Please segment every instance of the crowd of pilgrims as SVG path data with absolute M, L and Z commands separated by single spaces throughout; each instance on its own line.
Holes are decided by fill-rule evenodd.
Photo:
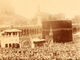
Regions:
M 24 48 L 16 48 L 18 49 L 12 48 L 14 49 L 10 48 L 1 48 L 0 51 L 0 60 L 80 60 L 80 50 L 79 46 L 77 46 L 74 42 L 71 42 L 67 43 L 54 43 L 50 46 L 46 46 L 31 48 L 30 47 Z

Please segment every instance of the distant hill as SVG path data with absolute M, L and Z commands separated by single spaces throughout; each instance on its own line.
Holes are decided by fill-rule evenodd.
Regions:
M 26 18 L 22 16 L 18 15 L 14 13 L 15 14 L 10 14 L 6 13 L 8 14 L 0 14 L 0 27 L 1 25 L 5 26 L 9 25 L 13 25 L 17 26 L 15 25 L 19 26 L 23 25 L 27 25 L 29 20 Z

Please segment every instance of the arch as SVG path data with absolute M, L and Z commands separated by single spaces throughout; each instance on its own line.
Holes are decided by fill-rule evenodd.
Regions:
M 5 48 L 8 48 L 8 44 L 5 44 Z

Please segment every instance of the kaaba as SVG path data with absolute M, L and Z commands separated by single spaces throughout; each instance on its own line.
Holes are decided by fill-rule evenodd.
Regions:
M 46 36 L 50 36 L 49 35 L 51 27 L 52 29 L 53 36 L 52 39 L 53 37 L 53 42 L 64 42 L 62 43 L 67 42 L 73 41 L 72 40 L 72 21 L 70 20 L 56 20 L 54 21 L 43 21 L 42 23 L 42 27 L 43 33 L 42 31 L 43 38 L 47 39 L 46 38 Z M 49 37 L 47 37 L 47 38 L 48 38 Z

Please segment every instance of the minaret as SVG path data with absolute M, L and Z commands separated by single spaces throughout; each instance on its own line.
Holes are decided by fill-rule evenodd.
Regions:
M 50 25 L 50 29 L 49 36 L 51 36 L 52 38 L 53 34 L 53 30 L 51 26 Z
M 37 15 L 37 25 L 41 26 L 42 25 L 41 22 L 42 18 L 41 20 L 41 12 L 40 3 L 37 8 L 38 8 Z
M 52 46 L 53 42 L 53 30 L 51 26 L 50 27 L 49 38 L 49 46 Z

